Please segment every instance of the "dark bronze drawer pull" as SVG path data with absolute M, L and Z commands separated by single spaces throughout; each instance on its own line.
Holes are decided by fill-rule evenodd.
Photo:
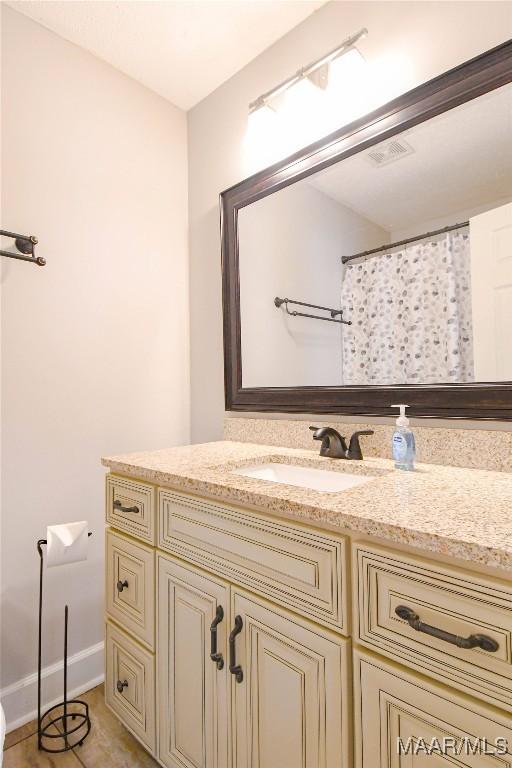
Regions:
M 116 685 L 118 693 L 123 693 L 124 688 L 127 687 L 128 687 L 128 683 L 125 679 L 125 681 L 118 680 Z
M 125 579 L 124 581 L 118 580 L 117 583 L 117 589 L 120 594 L 124 589 L 124 588 L 128 588 L 129 585 L 127 580 Z
M 243 680 L 243 672 L 241 666 L 236 664 L 236 649 L 235 644 L 236 636 L 242 631 L 243 625 L 242 616 L 238 615 L 235 618 L 235 626 L 231 632 L 229 638 L 229 647 L 230 659 L 229 670 L 235 677 L 237 683 L 241 683 Z
M 467 637 L 461 637 L 436 627 L 432 626 L 421 621 L 419 615 L 412 609 L 406 606 L 401 605 L 395 608 L 396 615 L 408 622 L 409 626 L 415 630 L 431 636 L 464 649 L 480 648 L 488 652 L 496 652 L 499 647 L 498 642 L 491 637 L 481 634 L 473 634 Z
M 211 639 L 211 646 L 210 659 L 216 663 L 217 670 L 222 670 L 224 666 L 224 662 L 222 654 L 217 652 L 217 627 L 222 621 L 224 617 L 224 612 L 222 606 L 219 605 L 216 610 L 216 615 L 210 627 Z
M 123 506 L 121 500 L 114 500 L 113 504 L 113 508 L 123 513 L 129 513 L 138 514 L 140 510 L 138 506 L 127 507 Z

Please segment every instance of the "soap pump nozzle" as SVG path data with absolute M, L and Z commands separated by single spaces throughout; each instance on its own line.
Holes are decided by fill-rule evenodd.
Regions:
M 400 416 L 396 420 L 396 425 L 399 426 L 404 427 L 409 425 L 409 420 L 405 413 L 405 409 L 410 406 L 403 404 L 398 404 L 390 406 L 393 408 L 400 408 Z

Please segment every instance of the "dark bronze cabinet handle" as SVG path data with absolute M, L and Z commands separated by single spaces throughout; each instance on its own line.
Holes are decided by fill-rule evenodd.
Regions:
M 118 680 L 116 685 L 118 693 L 123 693 L 124 688 L 127 687 L 128 687 L 128 683 L 125 679 L 125 681 Z
M 127 580 L 125 579 L 124 581 L 118 580 L 117 585 L 116 584 L 118 592 L 120 593 L 125 589 L 123 588 L 128 588 L 129 585 Z
M 241 666 L 236 664 L 236 649 L 235 644 L 236 636 L 242 631 L 243 625 L 242 616 L 238 615 L 235 618 L 235 625 L 229 636 L 229 650 L 230 660 L 229 669 L 230 673 L 234 675 L 237 683 L 241 683 L 243 680 L 243 672 Z
M 137 506 L 127 507 L 123 506 L 121 500 L 114 500 L 113 505 L 114 509 L 118 510 L 123 513 L 128 513 L 139 514 L 139 507 Z
M 481 648 L 483 650 L 489 652 L 496 652 L 499 647 L 498 642 L 491 637 L 481 634 L 473 634 L 466 637 L 461 637 L 454 634 L 427 624 L 421 621 L 419 615 L 412 609 L 406 606 L 401 605 L 395 608 L 395 614 L 408 622 L 409 626 L 415 630 L 439 639 L 463 649 Z
M 211 639 L 211 646 L 210 659 L 215 662 L 218 670 L 222 670 L 224 666 L 224 661 L 221 653 L 218 653 L 217 648 L 217 627 L 222 621 L 224 617 L 224 612 L 222 606 L 219 605 L 216 610 L 216 615 L 210 627 Z

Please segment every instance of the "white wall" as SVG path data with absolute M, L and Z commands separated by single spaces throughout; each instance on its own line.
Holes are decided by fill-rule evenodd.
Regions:
M 250 101 L 295 71 L 303 64 L 318 57 L 363 26 L 368 26 L 369 35 L 364 41 L 364 54 L 372 65 L 394 54 L 400 64 L 396 67 L 392 88 L 404 90 L 419 84 L 506 40 L 511 33 L 512 3 L 508 2 L 332 2 L 323 7 L 257 58 L 188 113 L 189 161 L 189 205 L 191 276 L 191 309 L 192 439 L 196 441 L 221 438 L 224 406 L 223 387 L 221 282 L 218 199 L 219 192 L 242 179 L 246 174 L 244 147 L 248 105 Z
M 329 386 L 342 383 L 342 345 L 340 324 L 289 316 L 283 305 L 278 311 L 274 304 L 274 296 L 287 297 L 322 306 L 339 308 L 342 279 L 341 255 L 376 246 L 388 240 L 388 233 L 303 180 L 240 210 L 238 221 L 240 278 L 241 329 L 243 364 L 243 386 Z M 312 314 L 329 315 L 320 311 L 290 305 L 290 309 Z
M 48 260 L 45 268 L 1 259 L 3 400 L 2 639 L 2 686 L 8 686 L 7 709 L 18 701 L 17 683 L 36 669 L 38 560 L 35 543 L 50 523 L 87 519 L 93 532 L 89 562 L 46 571 L 46 665 L 61 658 L 62 607 L 68 600 L 71 607 L 70 654 L 90 647 L 102 640 L 104 500 L 100 455 L 184 443 L 189 441 L 189 323 L 188 314 L 186 118 L 181 111 L 116 70 L 3 5 L 2 118 L 2 228 L 38 236 L 39 254 Z
M 416 236 L 421 233 L 430 231 L 434 231 L 443 227 L 462 222 L 469 221 L 472 217 L 506 204 L 512 200 L 509 196 L 470 208 L 465 208 L 456 212 L 452 212 L 444 216 L 426 219 L 419 224 L 413 226 L 395 229 L 391 234 L 391 242 Z

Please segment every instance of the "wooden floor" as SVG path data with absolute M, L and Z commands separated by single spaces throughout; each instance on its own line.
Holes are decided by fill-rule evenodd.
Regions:
M 92 728 L 82 746 L 66 753 L 54 755 L 38 751 L 36 732 L 38 722 L 34 721 L 6 735 L 5 743 L 3 768 L 158 768 L 158 763 L 148 754 L 134 737 L 121 725 L 119 720 L 105 707 L 103 685 L 89 691 L 79 698 L 89 703 Z

